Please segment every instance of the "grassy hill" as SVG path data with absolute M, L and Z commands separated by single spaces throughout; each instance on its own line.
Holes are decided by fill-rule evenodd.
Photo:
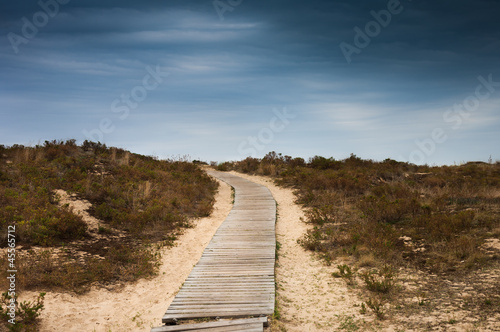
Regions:
M 210 215 L 218 183 L 208 177 L 196 164 L 182 161 L 164 160 L 140 155 L 116 148 L 110 148 L 103 144 L 85 141 L 80 147 L 72 140 L 67 141 L 47 141 L 42 145 L 27 147 L 16 145 L 10 147 L 0 146 L 0 247 L 7 248 L 7 226 L 15 226 L 17 254 L 16 259 L 18 289 L 59 289 L 85 291 L 90 284 L 133 280 L 155 274 L 158 262 L 157 247 L 170 243 L 183 228 L 190 227 L 190 219 Z M 63 189 L 75 200 L 86 200 L 91 203 L 90 215 L 100 220 L 98 230 L 91 232 L 86 221 L 67 204 L 63 205 L 55 191 Z M 7 255 L 1 255 L 2 274 L 7 272 Z M 6 279 L 2 276 L 2 289 L 6 289 Z

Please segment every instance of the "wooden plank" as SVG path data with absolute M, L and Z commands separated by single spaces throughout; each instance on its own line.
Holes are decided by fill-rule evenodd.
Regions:
M 266 302 L 275 295 L 271 293 L 264 294 L 260 294 L 258 297 L 253 294 L 256 292 L 245 292 L 247 293 L 239 292 L 234 292 L 232 293 L 228 292 L 222 296 L 214 292 L 202 294 L 204 293 L 200 292 L 197 293 L 185 293 L 181 294 L 178 301 L 182 301 L 184 299 L 193 298 L 197 298 L 201 300 L 213 300 L 211 301 L 220 300 L 239 299 L 239 301 L 243 301 L 247 300 L 250 302 L 254 299 L 266 299 Z M 177 303 L 177 299 L 176 302 L 171 303 Z
M 254 298 L 249 299 L 244 297 L 228 297 L 220 299 L 212 296 L 204 297 L 201 296 L 197 297 L 183 297 L 176 300 L 176 301 L 171 303 L 171 305 L 178 305 L 191 304 L 196 305 L 200 303 L 211 303 L 215 305 L 227 304 L 229 307 L 229 304 L 267 304 L 270 296 Z
M 219 289 L 253 289 L 258 288 L 256 289 L 265 288 L 274 289 L 274 283 L 270 282 L 263 282 L 261 283 L 256 283 L 248 284 L 244 283 L 226 284 L 228 283 L 221 284 L 217 284 L 209 283 L 201 285 L 197 283 L 189 284 L 184 285 L 183 289 L 189 290 L 198 289 L 202 290 Z
M 274 292 L 263 293 L 259 293 L 259 295 L 255 295 L 255 292 L 243 292 L 239 291 L 235 292 L 226 292 L 222 296 L 213 291 L 205 293 L 199 292 L 192 292 L 179 294 L 179 301 L 184 298 L 194 298 L 194 297 L 198 298 L 217 299 L 221 299 L 238 298 L 242 300 L 248 299 L 250 301 L 255 298 L 264 298 L 268 299 L 274 296 Z
M 235 327 L 242 326 L 250 324 L 258 324 L 262 327 L 268 324 L 268 320 L 267 317 L 259 317 L 257 318 L 253 318 L 230 320 L 221 320 L 214 322 L 210 322 L 194 324 L 189 324 L 170 326 L 166 326 L 156 327 L 151 330 L 151 332 L 169 332 L 186 331 L 190 331 L 205 330 L 210 328 L 225 327 Z
M 216 277 L 218 278 L 206 276 L 204 277 L 191 277 L 185 281 L 184 285 L 187 286 L 198 284 L 210 284 L 219 283 L 236 285 L 243 284 L 271 284 L 275 285 L 271 275 L 267 278 L 258 277 L 238 276 Z
M 179 294 L 179 298 L 173 301 L 180 301 L 187 298 L 212 299 L 212 300 L 219 299 L 234 299 L 236 298 L 242 300 L 248 299 L 250 302 L 254 299 L 268 299 L 274 296 L 274 292 L 262 293 L 255 295 L 255 292 L 251 292 L 245 293 L 240 291 L 236 292 L 226 292 L 222 295 L 218 294 L 215 292 L 211 292 L 203 294 L 202 292 L 192 292 Z
M 181 296 L 186 295 L 208 294 L 217 294 L 221 297 L 232 295 L 237 295 L 241 297 L 250 297 L 250 295 L 255 295 L 259 294 L 266 295 L 274 292 L 274 287 L 264 287 L 260 292 L 258 288 L 252 287 L 254 288 L 231 288 L 221 289 L 213 288 L 205 290 L 198 288 L 184 290 L 177 294 Z
M 192 332 L 262 332 L 263 330 L 263 325 L 261 324 L 244 324 L 242 325 L 234 326 L 218 327 L 210 328 L 195 330 L 189 330 Z M 184 330 L 180 330 L 178 331 L 182 331 Z
M 238 304 L 232 304 L 229 309 L 227 304 L 216 304 L 208 303 L 200 304 L 196 305 L 196 304 L 189 303 L 187 304 L 172 304 L 169 308 L 173 314 L 173 312 L 190 312 L 207 311 L 211 311 L 220 310 L 220 312 L 239 310 L 243 310 L 252 309 L 262 308 L 265 310 L 271 307 L 267 304 L 258 303 Z
M 226 287 L 222 287 L 225 285 L 220 285 L 201 286 L 193 285 L 190 287 L 184 287 L 180 290 L 178 294 L 182 294 L 186 292 L 191 292 L 189 293 L 198 292 L 215 292 L 219 291 L 223 296 L 224 292 L 242 292 L 246 291 L 253 292 L 256 294 L 262 293 L 265 291 L 274 292 L 276 286 L 271 284 L 257 285 L 253 285 L 247 286 L 244 284 L 237 284 L 235 285 L 229 285 Z M 261 290 L 263 291 L 256 292 L 256 290 Z
M 256 279 L 252 281 L 247 279 L 240 281 L 236 278 L 232 280 L 229 278 L 223 278 L 226 280 L 219 280 L 220 278 L 196 278 L 199 280 L 193 279 L 188 280 L 184 283 L 184 287 L 188 288 L 194 286 L 198 286 L 201 288 L 209 287 L 213 285 L 217 286 L 220 285 L 226 285 L 231 287 L 244 286 L 248 285 L 249 286 L 274 286 L 274 282 L 270 278 L 266 279 L 261 277 L 260 280 Z
M 246 276 L 227 276 L 225 277 L 214 278 L 212 277 L 198 277 L 196 278 L 192 277 L 188 277 L 185 282 L 190 282 L 201 281 L 205 280 L 213 282 L 213 281 L 228 282 L 248 282 L 269 281 L 274 282 L 274 280 L 273 276 L 271 276 L 267 278 L 258 277 Z
M 197 298 L 201 300 L 208 301 L 212 300 L 213 301 L 218 300 L 222 301 L 232 299 L 237 299 L 240 301 L 248 300 L 249 303 L 255 300 L 263 301 L 267 303 L 270 298 L 274 297 L 274 292 L 271 292 L 255 294 L 255 291 L 249 291 L 245 292 L 237 291 L 232 291 L 224 292 L 224 294 L 218 294 L 215 290 L 210 292 L 206 292 L 205 294 L 201 292 L 185 292 L 181 294 L 179 292 L 179 298 L 174 299 L 172 304 L 179 303 L 187 299 L 193 298 Z
M 231 297 L 220 299 L 209 297 L 189 298 L 180 298 L 171 304 L 171 306 L 180 306 L 188 304 L 195 306 L 202 304 L 195 303 L 196 301 L 205 305 L 206 303 L 216 305 L 223 305 L 229 303 L 237 305 L 241 305 L 248 304 L 249 306 L 262 305 L 268 306 L 268 297 L 264 297 L 252 299 L 241 298 L 237 297 Z
M 162 318 L 163 324 L 169 324 L 174 323 L 179 320 L 189 319 L 212 318 L 241 318 L 262 315 L 272 315 L 274 311 L 264 312 L 260 310 L 236 311 L 221 313 L 222 312 L 217 313 L 210 313 L 206 312 L 200 313 L 183 313 L 167 314 Z
M 218 327 L 199 330 L 195 330 L 195 331 L 204 332 L 255 332 L 262 332 L 263 328 L 262 324 L 246 324 L 242 325 L 234 326 L 222 327 Z
M 261 295 L 267 295 L 275 291 L 273 287 L 267 287 L 263 288 L 262 287 L 262 291 L 255 291 L 259 289 L 254 288 L 256 287 L 246 288 L 235 288 L 237 287 L 221 289 L 213 288 L 204 290 L 200 288 L 196 288 L 184 290 L 178 293 L 179 296 L 190 295 L 190 296 L 200 294 L 208 294 L 206 295 L 214 294 L 223 297 L 231 295 L 236 295 L 242 297 L 250 297 L 251 294 L 256 296 Z

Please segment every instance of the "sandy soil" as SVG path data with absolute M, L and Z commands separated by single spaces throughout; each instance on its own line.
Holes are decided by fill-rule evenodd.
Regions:
M 141 280 L 133 284 L 125 285 L 117 285 L 108 289 L 96 288 L 84 295 L 48 292 L 45 298 L 45 309 L 42 313 L 41 332 L 48 331 L 94 331 L 98 332 L 121 331 L 150 331 L 151 327 L 162 325 L 161 318 L 193 267 L 201 256 L 203 251 L 215 232 L 232 208 L 231 199 L 231 187 L 221 181 L 212 216 L 195 221 L 195 227 L 186 230 L 176 242 L 176 246 L 164 249 L 162 253 L 162 265 L 158 276 L 151 279 Z M 37 293 L 25 292 L 20 296 L 21 300 L 34 298 Z
M 101 224 L 98 219 L 90 215 L 87 210 L 93 205 L 89 201 L 85 200 L 77 199 L 76 194 L 70 195 L 66 191 L 61 189 L 56 189 L 54 193 L 59 202 L 59 206 L 66 206 L 73 211 L 73 213 L 80 215 L 87 224 L 89 232 L 93 233 L 97 233 L 98 229 Z

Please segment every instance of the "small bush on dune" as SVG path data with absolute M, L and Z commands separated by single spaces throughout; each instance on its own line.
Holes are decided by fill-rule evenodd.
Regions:
M 379 320 L 381 320 L 385 319 L 384 304 L 383 300 L 380 299 L 376 297 L 370 297 L 366 302 L 366 304 L 373 312 Z
M 384 266 L 380 271 L 373 271 L 365 272 L 361 275 L 363 279 L 368 290 L 378 293 L 389 293 L 393 288 L 395 284 L 394 277 L 394 272 L 393 268 L 388 266 Z
M 239 170 L 244 173 L 256 173 L 259 168 L 260 164 L 260 160 L 256 158 L 248 157 L 247 158 L 238 163 L 239 167 Z
M 35 301 L 24 301 L 19 303 L 17 300 L 17 296 L 12 297 L 6 292 L 2 294 L 0 302 L 0 316 L 2 321 L 2 325 L 10 331 L 37 331 L 38 329 L 39 322 L 38 318 L 44 308 L 44 299 L 45 293 L 40 293 Z M 13 309 L 14 315 L 11 315 L 11 311 L 9 307 L 12 305 L 12 301 L 15 301 L 14 310 Z
M 225 162 L 218 164 L 216 168 L 219 171 L 225 171 L 223 172 L 230 171 L 232 168 L 232 164 L 229 162 Z
M 338 271 L 340 272 L 334 272 L 332 275 L 336 278 L 341 278 L 345 280 L 347 284 L 352 285 L 354 282 L 355 273 L 352 271 L 351 267 L 345 264 L 341 264 L 343 265 L 337 265 Z

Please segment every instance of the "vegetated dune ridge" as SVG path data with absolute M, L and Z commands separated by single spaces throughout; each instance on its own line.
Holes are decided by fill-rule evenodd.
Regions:
M 107 288 L 95 287 L 85 295 L 77 295 L 68 293 L 48 292 L 45 297 L 45 308 L 42 312 L 41 319 L 40 331 L 94 331 L 98 332 L 119 331 L 150 331 L 151 327 L 160 326 L 162 317 L 177 292 L 201 256 L 204 249 L 211 239 L 216 230 L 225 219 L 232 207 L 231 200 L 231 187 L 219 180 L 219 190 L 217 194 L 212 216 L 193 221 L 194 227 L 185 230 L 175 243 L 175 247 L 162 249 L 161 265 L 158 276 L 125 285 L 118 284 Z M 23 292 L 19 300 L 30 300 L 36 297 L 37 292 Z

